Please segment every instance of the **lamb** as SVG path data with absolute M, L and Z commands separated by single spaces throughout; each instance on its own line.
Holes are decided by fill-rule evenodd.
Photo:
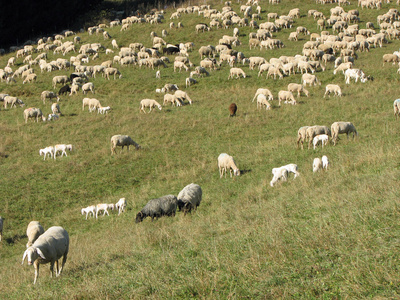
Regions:
M 181 106 L 182 104 L 180 100 L 174 95 L 168 93 L 164 95 L 164 98 L 163 105 L 165 105 L 169 103 L 173 104 L 172 105 L 173 107 L 176 103 L 177 106 Z
M 92 205 L 85 208 L 82 208 L 81 211 L 81 215 L 86 214 L 86 219 L 88 218 L 88 214 L 89 216 L 91 212 L 93 217 L 94 217 L 96 213 L 96 206 L 94 205 Z
M 196 210 L 198 206 L 199 206 L 202 199 L 202 191 L 201 187 L 197 184 L 191 183 L 183 188 L 180 192 L 177 197 L 177 206 L 181 212 L 183 209 L 185 216 L 187 212 L 191 212 L 191 209 Z
M 164 216 L 175 216 L 176 211 L 178 203 L 176 196 L 172 195 L 167 195 L 162 197 L 150 200 L 140 212 L 136 216 L 136 223 L 140 223 L 147 217 L 151 217 L 152 222 L 154 218 L 158 218 Z
M 57 114 L 61 115 L 62 114 L 60 110 L 60 107 L 58 103 L 53 103 L 51 107 L 51 110 L 53 114 Z
M 350 122 L 335 122 L 331 125 L 332 139 L 332 140 L 335 146 L 336 144 L 338 139 L 338 135 L 346 133 L 348 139 L 349 134 L 352 133 L 353 133 L 353 138 L 358 135 L 357 131 L 354 125 Z
M 177 90 L 174 94 L 177 99 L 178 99 L 182 104 L 184 100 L 187 99 L 190 105 L 191 105 L 193 101 L 192 100 L 185 91 Z
M 126 135 L 113 135 L 111 139 L 111 154 L 115 153 L 116 155 L 116 151 L 115 150 L 117 146 L 121 146 L 123 150 L 124 145 L 125 147 L 126 145 L 129 152 L 129 146 L 133 144 L 138 151 L 141 147 L 141 146 L 132 140 L 132 138 Z
M 293 92 L 291 93 L 297 92 L 297 97 L 300 97 L 301 92 L 303 92 L 308 98 L 309 94 L 308 90 L 305 89 L 303 85 L 295 83 L 289 83 L 288 86 L 288 91 Z
M 396 118 L 396 121 L 400 115 L 400 99 L 397 99 L 393 102 L 394 114 Z
M 57 226 L 51 227 L 38 238 L 24 253 L 22 260 L 22 265 L 26 257 L 28 261 L 28 265 L 34 265 L 35 270 L 35 274 L 34 283 L 35 284 L 37 280 L 39 272 L 39 265 L 42 264 L 50 263 L 50 267 L 51 277 L 53 277 L 54 264 L 56 264 L 56 276 L 60 275 L 63 269 L 66 262 L 69 248 L 69 237 L 68 233 L 64 228 Z M 63 257 L 61 268 L 58 270 L 59 265 L 58 260 Z
M 103 210 L 104 211 L 103 215 L 104 217 L 106 213 L 109 217 L 109 213 L 108 210 L 111 209 L 109 210 L 114 210 L 114 204 L 97 204 L 96 207 L 96 220 L 98 217 L 98 213 Z
M 4 220 L 0 215 L 0 242 L 1 242 L 3 234 L 3 224 Z
M 119 49 L 119 47 L 115 39 L 113 39 L 111 43 L 113 47 L 113 50 L 114 48 Z
M 235 103 L 231 103 L 229 107 L 230 117 L 232 117 L 236 116 L 237 109 L 237 105 Z
M 329 136 L 325 134 L 318 134 L 320 135 L 316 135 L 313 139 L 313 143 L 314 149 L 313 147 L 314 151 L 316 147 L 319 142 L 321 142 L 322 146 L 323 149 L 324 145 L 327 145 L 329 138 Z
M 341 89 L 339 85 L 332 84 L 328 84 L 326 87 L 326 92 L 325 90 L 324 99 L 327 94 L 328 94 L 330 98 L 330 94 L 332 93 L 336 96 L 337 96 L 341 97 L 342 95 Z
M 306 133 L 306 139 L 308 139 L 309 143 L 308 149 L 309 148 L 310 148 L 313 141 L 313 138 L 317 135 L 322 134 L 326 134 L 329 136 L 331 136 L 331 131 L 327 126 L 323 126 L 315 125 L 307 128 Z
M 47 155 L 49 155 L 51 159 L 52 158 L 54 157 L 54 147 L 52 146 L 50 146 L 39 150 L 39 156 L 44 155 L 44 160 L 45 160 Z
M 53 77 L 53 81 L 52 79 L 53 84 L 53 88 L 55 88 L 57 84 L 62 83 L 60 84 L 65 84 L 70 81 L 70 78 L 68 76 L 64 75 L 61 75 Z
M 31 221 L 28 225 L 26 232 L 27 238 L 28 236 L 28 241 L 26 245 L 27 249 L 28 248 L 37 240 L 40 235 L 44 233 L 44 230 L 42 226 L 39 221 Z
M 359 78 L 361 82 L 364 83 L 368 80 L 369 77 L 366 76 L 364 72 L 360 69 L 347 69 L 344 74 L 345 76 L 345 80 L 346 84 L 349 84 L 351 78 L 354 78 L 356 83 L 357 82 Z
M 329 163 L 327 156 L 324 155 L 324 157 L 323 155 L 321 159 L 322 163 L 322 168 L 326 170 L 328 169 Z
M 227 169 L 229 169 L 230 173 L 230 177 L 232 177 L 232 169 L 233 171 L 233 175 L 236 176 L 240 176 L 240 171 L 238 167 L 237 167 L 233 158 L 233 157 L 225 153 L 221 153 L 218 157 L 218 165 L 220 176 L 220 178 L 222 178 L 225 172 L 225 179 L 226 177 Z
M 107 114 L 108 112 L 109 110 L 110 112 L 111 108 L 110 106 L 102 107 L 103 106 L 99 107 L 98 108 L 98 114 Z
M 318 170 L 322 169 L 322 162 L 320 158 L 314 158 L 313 163 L 313 171 L 314 173 L 320 171 Z
M 91 82 L 87 82 L 89 83 L 84 83 L 86 84 L 82 85 L 82 89 L 84 95 L 85 94 L 89 91 L 90 91 L 94 94 L 95 93 L 94 90 L 94 84 Z
M 60 101 L 60 99 L 54 92 L 50 91 L 43 91 L 41 94 L 41 100 L 42 98 L 44 105 L 45 103 L 46 98 L 50 99 L 51 100 L 53 99 L 51 98 L 55 98 L 58 101 L 56 102 Z
M 118 215 L 119 215 L 123 212 L 124 212 L 127 205 L 126 199 L 124 198 L 120 198 L 118 202 L 115 205 L 115 209 L 118 209 Z
M 256 99 L 258 95 L 262 94 L 266 96 L 267 98 L 268 96 L 268 100 L 273 100 L 273 96 L 270 90 L 265 88 L 260 88 L 258 89 L 257 90 L 253 99 L 252 101 L 253 103 L 255 99 Z
M 244 78 L 246 78 L 246 75 L 244 71 L 240 68 L 237 68 L 235 67 L 230 69 L 230 73 L 228 77 L 228 81 L 231 77 L 232 78 L 232 80 L 235 75 L 237 79 L 239 79 L 241 75 Z
M 25 123 L 27 123 L 29 117 L 30 118 L 36 118 L 36 122 L 38 122 L 40 117 L 44 121 L 46 121 L 46 117 L 43 115 L 42 111 L 38 108 L 31 107 L 24 110 L 23 114 L 24 114 Z
M 73 147 L 72 144 L 56 144 L 54 147 L 54 159 L 55 161 L 58 152 L 61 152 L 61 157 L 65 154 L 66 157 L 67 155 L 66 150 L 72 151 Z
M 289 103 L 294 105 L 298 104 L 297 103 L 292 93 L 293 92 L 280 90 L 278 94 L 279 104 L 277 105 L 281 106 L 281 102 L 283 99 L 284 103 Z
M 162 107 L 156 100 L 152 99 L 144 99 L 140 101 L 140 113 L 142 110 L 145 114 L 146 113 L 145 108 L 148 107 L 149 109 L 149 113 L 151 112 L 152 108 L 156 107 L 160 110 L 162 110 Z
M 272 171 L 273 177 L 271 181 L 270 182 L 270 186 L 273 187 L 275 183 L 279 181 L 279 180 L 283 181 L 287 181 L 288 173 L 287 169 L 282 167 L 280 168 L 273 168 Z
M 264 94 L 259 94 L 257 97 L 257 110 L 259 107 L 261 110 L 264 105 L 266 110 L 271 110 L 271 105 Z

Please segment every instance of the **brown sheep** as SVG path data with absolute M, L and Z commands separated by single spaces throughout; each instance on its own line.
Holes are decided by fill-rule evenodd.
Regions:
M 237 105 L 235 103 L 231 103 L 229 107 L 230 117 L 232 117 L 236 116 L 237 109 Z

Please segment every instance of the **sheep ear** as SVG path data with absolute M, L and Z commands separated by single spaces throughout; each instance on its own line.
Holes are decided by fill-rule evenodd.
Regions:
M 42 251 L 38 248 L 36 248 L 36 251 L 38 254 L 42 259 L 46 259 Z

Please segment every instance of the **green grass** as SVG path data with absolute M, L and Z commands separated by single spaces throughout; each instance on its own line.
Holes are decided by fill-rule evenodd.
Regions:
M 172 64 L 161 70 L 162 78 L 155 80 L 155 70 L 135 67 L 118 67 L 124 77 L 119 80 L 92 79 L 96 89 L 95 97 L 105 106 L 110 105 L 113 110 L 107 116 L 81 110 L 83 94 L 62 97 L 60 106 L 64 116 L 54 122 L 24 124 L 22 108 L 0 109 L 0 192 L 2 196 L 0 214 L 5 220 L 3 240 L 0 244 L 0 299 L 57 299 L 200 298 L 212 299 L 241 298 L 291 298 L 312 299 L 398 298 L 400 289 L 399 262 L 400 235 L 398 190 L 399 168 L 399 124 L 393 116 L 392 102 L 398 98 L 399 77 L 396 66 L 387 65 L 382 69 L 382 55 L 399 49 L 400 43 L 396 40 L 367 53 L 360 53 L 355 65 L 374 77 L 374 81 L 345 85 L 343 74 L 333 75 L 333 64 L 328 64 L 327 71 L 315 73 L 323 85 L 308 88 L 311 97 L 301 97 L 297 106 L 278 106 L 275 100 L 271 111 L 257 110 L 256 103 L 251 101 L 257 88 L 268 87 L 277 99 L 278 90 L 286 90 L 288 83 L 301 81 L 301 73 L 277 81 L 257 76 L 258 71 L 241 66 L 248 76 L 244 79 L 228 81 L 229 68 L 226 64 L 188 89 L 183 88 L 187 72 L 174 73 Z M 30 220 L 39 220 L 45 228 L 62 225 L 70 233 L 70 254 L 61 278 L 48 278 L 48 265 L 42 265 L 37 285 L 33 285 L 34 269 L 20 264 L 26 243 L 25 230 Z M 198 15 L 183 15 L 180 20 L 185 27 L 178 30 L 169 30 L 171 9 L 167 9 L 163 23 L 158 25 L 136 24 L 122 34 L 119 27 L 107 29 L 122 47 L 136 41 L 151 47 L 150 31 L 168 30 L 167 43 L 195 42 L 195 50 L 189 56 L 197 66 L 200 60 L 198 50 L 201 45 L 216 44 L 223 34 L 232 34 L 232 29 L 195 33 L 194 24 L 210 21 Z M 302 17 L 296 20 L 293 28 L 280 31 L 273 36 L 283 40 L 285 49 L 271 50 L 248 49 L 248 27 L 240 28 L 242 45 L 236 48 L 247 56 L 263 56 L 267 58 L 299 54 L 308 36 L 302 36 L 298 42 L 287 41 L 289 34 L 298 26 L 305 26 L 312 32 L 317 32 L 315 21 L 307 16 L 307 9 L 316 8 L 328 16 L 333 5 L 316 5 L 314 1 L 297 1 L 272 6 L 262 2 L 264 22 L 267 12 L 287 13 L 291 8 L 300 7 Z M 150 199 L 169 194 L 176 194 L 191 181 L 203 188 L 203 200 L 196 213 L 135 223 L 135 215 Z M 318 124 L 330 126 L 334 121 L 352 121 L 360 135 L 355 141 L 342 137 L 336 146 L 307 150 L 296 150 L 297 131 L 301 126 Z M 40 107 L 45 114 L 50 113 L 50 103 L 43 104 L 39 94 L 44 90 L 52 90 L 51 80 L 54 75 L 69 74 L 73 70 L 42 73 L 36 65 L 37 83 L 22 85 L 21 79 L 14 85 L 0 84 L 0 92 L 18 96 L 30 107 Z M 195 103 L 178 108 L 169 106 L 148 114 L 139 113 L 139 101 L 144 98 L 153 98 L 162 103 L 162 95 L 154 92 L 166 83 L 175 83 L 187 92 Z M 114 212 L 108 217 L 86 220 L 80 213 L 80 208 L 97 203 L 116 203 L 121 196 L 128 200 L 128 211 L 120 216 Z M 271 168 L 295 162 L 302 176 L 270 188 Z M 219 179 L 217 157 L 222 151 L 232 155 L 243 173 L 240 177 Z M 58 143 L 71 143 L 76 148 L 66 157 L 45 161 L 38 155 L 39 149 Z M 111 156 L 110 139 L 113 134 L 127 134 L 143 147 L 140 151 L 117 149 L 118 154 Z M 385 12 L 396 4 L 384 4 L 382 10 L 360 10 L 360 29 L 369 21 L 376 23 L 376 16 Z M 326 172 L 312 174 L 312 160 L 323 155 L 328 155 L 332 167 Z M 328 82 L 342 86 L 343 97 L 322 98 Z M 99 42 L 111 49 L 111 41 L 104 41 L 102 36 L 91 36 L 80 32 L 83 43 Z M 238 107 L 237 117 L 229 118 L 228 105 L 234 101 Z M 93 65 L 114 57 L 100 52 L 100 59 L 89 63 Z M 0 66 L 4 66 L 13 53 L 0 57 Z M 221 9 L 221 1 L 214 1 L 212 6 Z M 353 0 L 346 10 L 358 8 Z M 49 61 L 59 57 L 48 52 Z M 239 11 L 239 3 L 233 2 L 234 11 Z

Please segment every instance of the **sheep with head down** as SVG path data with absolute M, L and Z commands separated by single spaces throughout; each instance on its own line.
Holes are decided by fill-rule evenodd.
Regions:
M 158 218 L 164 216 L 175 216 L 176 211 L 178 203 L 177 197 L 173 195 L 167 195 L 162 197 L 150 200 L 141 211 L 137 213 L 136 218 L 136 223 L 140 223 L 147 217 L 151 217 L 152 222 L 154 218 Z
M 191 183 L 183 188 L 180 192 L 177 197 L 178 200 L 177 204 L 180 212 L 181 212 L 183 209 L 185 216 L 187 212 L 191 212 L 191 210 L 196 210 L 198 206 L 199 206 L 202 199 L 202 191 L 201 187 L 197 184 Z
M 353 135 L 353 141 L 355 136 L 359 136 L 358 135 L 357 131 L 354 125 L 350 122 L 334 122 L 331 126 L 332 138 L 333 144 L 336 145 L 338 139 L 338 135 L 341 134 L 346 134 L 348 139 L 350 133 L 354 134 Z
M 232 156 L 229 155 L 225 153 L 221 153 L 218 158 L 218 169 L 219 167 L 220 178 L 222 178 L 225 172 L 225 178 L 228 168 L 230 172 L 230 177 L 232 177 L 232 169 L 233 171 L 234 176 L 238 176 L 240 175 L 240 171 L 235 162 Z
M 134 141 L 133 142 L 132 138 L 126 135 L 113 135 L 111 139 L 111 154 L 116 154 L 116 150 L 115 152 L 117 146 L 121 146 L 123 150 L 124 145 L 125 146 L 127 146 L 129 152 L 129 146 L 132 145 L 138 150 L 142 147 Z

